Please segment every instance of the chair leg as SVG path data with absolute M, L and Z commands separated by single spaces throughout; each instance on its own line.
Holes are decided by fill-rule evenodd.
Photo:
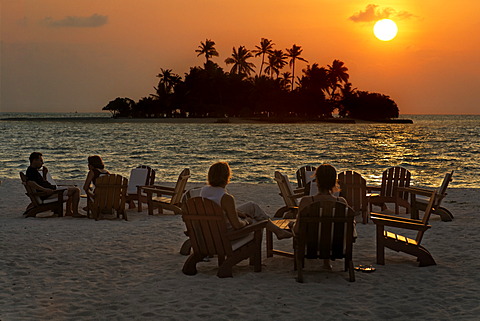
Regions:
M 377 225 L 376 230 L 376 235 L 377 241 L 376 239 L 377 247 L 376 251 L 377 257 L 377 264 L 385 265 L 384 243 L 384 229 L 382 225 Z
M 355 276 L 354 272 L 353 261 L 351 260 L 349 260 L 348 263 L 349 276 L 349 280 L 350 282 L 354 282 L 355 280 Z
M 193 275 L 197 274 L 196 264 L 202 260 L 204 258 L 193 254 L 191 254 L 187 259 L 184 264 L 183 269 L 182 267 L 182 272 L 187 275 Z
M 273 233 L 270 231 L 266 230 L 266 254 L 267 258 L 273 256 Z
M 180 254 L 185 255 L 189 255 L 191 251 L 191 243 L 190 239 L 187 239 L 182 245 L 180 250 Z

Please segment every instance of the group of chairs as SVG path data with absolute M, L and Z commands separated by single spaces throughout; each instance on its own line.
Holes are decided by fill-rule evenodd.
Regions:
M 377 264 L 385 264 L 384 248 L 389 248 L 396 251 L 410 254 L 416 257 L 420 266 L 435 265 L 435 261 L 429 251 L 420 244 L 426 230 L 430 228 L 428 224 L 431 214 L 438 214 L 443 221 L 451 221 L 454 217 L 449 210 L 441 206 L 441 202 L 446 195 L 447 187 L 453 176 L 453 171 L 446 174 L 442 183 L 438 189 L 432 190 L 410 186 L 411 175 L 409 171 L 402 167 L 391 167 L 383 172 L 381 186 L 369 186 L 359 172 L 347 171 L 338 174 L 338 182 L 341 190 L 339 195 L 344 197 L 347 201 L 351 210 L 350 214 L 342 215 L 342 222 L 347 225 L 343 228 L 339 228 L 340 234 L 335 234 L 335 228 L 332 229 L 331 214 L 327 211 L 325 223 L 327 227 L 320 225 L 320 237 L 315 233 L 307 238 L 310 242 L 319 248 L 326 242 L 326 246 L 331 248 L 330 256 L 334 257 L 333 247 L 344 248 L 345 267 L 351 274 L 351 245 L 346 237 L 342 239 L 344 233 L 349 227 L 348 219 L 349 215 L 361 215 L 363 224 L 367 224 L 369 216 L 376 225 L 377 255 Z M 295 217 L 302 219 L 306 213 L 298 213 L 298 199 L 306 195 L 310 195 L 313 182 L 313 174 L 316 169 L 312 166 L 303 166 L 297 172 L 297 186 L 294 188 L 289 181 L 288 176 L 277 171 L 274 176 L 285 204 L 273 215 L 279 220 L 274 222 L 279 226 L 285 226 L 287 221 Z M 395 216 L 372 212 L 372 205 L 380 206 L 385 209 L 385 203 L 395 203 Z M 289 256 L 289 253 L 273 249 L 272 234 L 267 232 L 267 257 L 276 254 Z M 393 233 L 384 228 L 391 227 L 416 231 L 416 239 L 411 239 L 400 234 Z M 406 214 L 410 213 L 410 218 L 399 217 L 399 207 L 404 207 Z M 330 244 L 324 240 L 337 239 L 339 244 Z M 324 216 L 321 211 L 313 210 L 315 216 Z M 319 249 L 317 258 L 327 258 Z M 421 219 L 418 211 L 425 211 Z M 317 246 L 315 239 L 321 240 Z M 303 258 L 303 252 L 299 254 Z M 310 213 L 310 209 L 305 211 Z M 299 248 L 304 249 L 303 245 Z
M 278 254 L 286 255 L 294 258 L 294 267 L 298 272 L 297 281 L 303 282 L 304 258 L 334 259 L 344 259 L 345 271 L 349 271 L 349 281 L 355 280 L 352 257 L 353 247 L 354 216 L 361 214 L 363 223 L 367 223 L 369 216 L 377 227 L 377 264 L 385 264 L 384 247 L 410 254 L 416 257 L 421 267 L 435 264 L 433 257 L 421 244 L 424 232 L 431 227 L 428 223 L 431 214 L 439 214 L 443 220 L 447 221 L 453 218 L 452 214 L 440 205 L 453 174 L 448 172 L 439 190 L 432 190 L 410 187 L 410 172 L 402 167 L 392 167 L 383 173 L 381 187 L 368 186 L 359 173 L 348 171 L 339 174 L 340 195 L 346 198 L 349 206 L 337 201 L 326 201 L 314 202 L 298 213 L 298 199 L 309 194 L 312 187 L 312 175 L 315 167 L 302 167 L 297 172 L 297 187 L 292 187 L 287 175 L 276 171 L 274 176 L 285 204 L 275 212 L 274 223 L 285 228 L 294 218 L 298 219 L 298 230 L 293 240 L 294 254 L 273 250 L 272 232 L 267 231 L 267 256 Z M 243 260 L 248 258 L 255 271 L 261 271 L 261 246 L 263 231 L 268 221 L 259 222 L 234 231 L 228 230 L 223 212 L 219 205 L 190 191 L 184 192 L 190 173 L 188 167 L 180 173 L 175 187 L 154 185 L 155 171 L 148 166 L 141 166 L 132 170 L 130 180 L 117 175 L 106 175 L 97 179 L 95 187 L 95 196 L 90 206 L 96 220 L 108 202 L 119 205 L 110 206 L 127 219 L 124 206 L 129 203 L 129 208 L 134 208 L 137 201 L 138 211 L 142 211 L 142 203 L 148 203 L 148 212 L 151 216 L 157 208 L 160 214 L 165 209 L 181 215 L 186 226 L 188 239 L 182 247 L 183 254 L 190 254 L 183 266 L 183 272 L 189 276 L 197 273 L 196 264 L 206 258 L 217 255 L 219 268 L 217 275 L 221 277 L 232 277 L 232 266 Z M 27 182 L 22 172 L 21 177 L 32 203 L 26 211 L 27 216 L 33 216 L 40 211 L 51 210 L 61 213 L 63 199 L 61 193 L 57 192 L 48 199 L 41 201 L 48 191 L 44 191 L 32 182 Z M 395 203 L 395 211 L 398 215 L 400 205 L 405 208 L 407 213 L 411 212 L 411 218 L 375 213 L 371 213 L 372 205 L 380 205 L 384 203 Z M 411 239 L 388 231 L 384 227 L 394 227 L 418 231 L 416 239 Z M 425 211 L 423 218 L 419 218 L 419 210 Z M 417 194 L 427 198 L 416 198 Z M 376 190 L 379 194 L 371 194 Z
M 128 218 L 125 209 L 127 203 L 130 209 L 138 207 L 138 212 L 142 212 L 142 203 L 148 204 L 148 214 L 153 215 L 155 209 L 160 213 L 165 209 L 170 210 L 176 213 L 181 213 L 181 199 L 191 172 L 187 167 L 180 173 L 175 187 L 163 186 L 154 184 L 155 178 L 155 170 L 148 166 L 141 165 L 131 171 L 129 179 L 117 174 L 106 174 L 98 177 L 93 190 L 94 198 L 84 195 L 87 199 L 87 216 L 98 220 L 104 214 L 116 214 L 117 219 L 121 217 L 128 221 Z M 66 200 L 63 196 L 64 187 L 58 186 L 57 190 L 46 189 L 31 181 L 27 181 L 25 174 L 20 172 L 22 183 L 31 202 L 28 206 L 24 214 L 27 217 L 34 217 L 39 213 L 47 211 L 52 211 L 59 216 L 63 216 L 63 204 Z M 49 180 L 56 185 L 53 180 L 49 176 Z

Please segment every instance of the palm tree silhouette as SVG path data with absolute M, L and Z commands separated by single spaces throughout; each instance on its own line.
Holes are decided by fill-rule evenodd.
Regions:
M 226 64 L 233 64 L 232 69 L 231 67 L 230 73 L 237 74 L 245 74 L 250 77 L 250 73 L 254 71 L 254 64 L 247 61 L 247 59 L 253 57 L 251 52 L 243 46 L 239 46 L 237 51 L 234 46 L 232 56 L 224 60 Z
M 290 87 L 291 78 L 292 80 L 292 75 L 289 71 L 282 73 L 280 81 L 280 83 L 283 89 L 288 90 L 289 85 Z
M 214 49 L 215 43 L 215 42 L 209 39 L 206 39 L 205 43 L 201 41 L 201 44 L 198 49 L 195 50 L 195 52 L 199 52 L 198 53 L 197 57 L 201 55 L 205 55 L 206 60 L 206 64 L 212 56 L 219 56 L 219 54 L 215 48 Z
M 334 98 L 336 89 L 339 88 L 341 83 L 347 83 L 349 78 L 349 74 L 347 73 L 348 69 L 349 68 L 345 67 L 344 62 L 335 59 L 332 64 L 327 66 L 328 67 L 329 77 L 331 85 L 332 90 L 330 94 L 331 98 Z
M 289 62 L 289 64 L 292 69 L 292 76 L 291 89 L 293 92 L 294 86 L 294 80 L 295 60 L 301 60 L 299 61 L 309 62 L 300 56 L 303 50 L 302 48 L 301 50 L 301 46 L 297 46 L 294 44 L 291 49 L 286 49 L 287 53 L 286 56 L 291 58 Z
M 273 50 L 271 54 L 268 57 L 268 61 L 266 69 L 265 67 L 265 72 L 270 74 L 270 77 L 273 78 L 273 77 L 274 72 L 277 76 L 277 79 L 281 69 L 287 64 L 286 60 L 287 56 L 285 54 L 282 50 Z
M 174 73 L 172 73 L 172 69 L 165 69 L 161 68 L 161 71 L 156 77 L 160 78 L 158 85 L 158 87 L 154 87 L 157 92 L 158 97 L 162 94 L 170 94 L 173 90 L 174 86 L 180 82 L 181 78 L 180 76 Z
M 273 47 L 274 43 L 270 40 L 265 38 L 261 38 L 260 45 L 261 46 L 254 46 L 258 49 L 252 50 L 253 53 L 255 53 L 255 57 L 262 55 L 262 60 L 261 67 L 259 72 L 259 76 L 261 76 L 264 64 L 264 59 L 266 54 L 269 55 L 273 52 Z

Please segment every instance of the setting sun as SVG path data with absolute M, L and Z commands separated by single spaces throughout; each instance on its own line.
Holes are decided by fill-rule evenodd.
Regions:
M 379 40 L 386 41 L 392 40 L 397 35 L 398 29 L 398 28 L 395 22 L 389 19 L 383 19 L 376 22 L 373 30 L 375 35 Z

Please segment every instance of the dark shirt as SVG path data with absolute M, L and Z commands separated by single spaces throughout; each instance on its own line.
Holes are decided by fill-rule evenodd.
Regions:
M 42 174 L 35 168 L 29 166 L 26 172 L 26 176 L 28 181 L 33 181 L 39 185 L 45 188 L 56 190 L 56 186 L 53 185 L 43 178 Z

